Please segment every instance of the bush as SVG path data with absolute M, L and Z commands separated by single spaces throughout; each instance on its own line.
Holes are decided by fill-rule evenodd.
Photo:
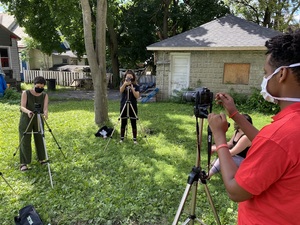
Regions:
M 231 89 L 229 93 L 233 98 L 237 107 L 240 111 L 253 112 L 261 113 L 266 114 L 274 114 L 278 113 L 280 109 L 278 105 L 273 103 L 267 102 L 262 96 L 259 89 L 253 87 L 252 89 L 251 87 L 251 93 L 250 95 L 238 93 Z
M 16 90 L 12 88 L 9 88 L 5 90 L 3 98 L 0 100 L 2 101 L 14 103 L 19 102 L 21 98 L 21 93 L 17 92 Z
M 265 100 L 264 99 L 260 93 L 260 90 L 256 88 L 252 88 L 252 93 L 249 97 L 246 102 L 245 107 L 248 107 L 248 110 L 254 111 L 265 114 L 276 114 L 278 113 L 280 109 L 278 105 L 273 103 L 268 102 Z
M 254 112 L 266 114 L 274 114 L 278 113 L 280 109 L 278 105 L 273 103 L 268 102 L 264 99 L 260 93 L 260 90 L 256 88 L 251 88 L 251 94 L 249 95 L 235 92 L 234 89 L 230 89 L 229 93 L 233 98 L 237 108 L 241 111 L 248 112 Z M 171 101 L 173 102 L 180 103 L 186 103 L 183 99 L 183 94 L 187 91 L 191 91 L 189 90 L 184 90 L 180 91 L 177 91 L 175 97 L 174 95 Z M 222 110 L 221 106 L 217 105 L 215 101 L 213 101 L 213 109 Z

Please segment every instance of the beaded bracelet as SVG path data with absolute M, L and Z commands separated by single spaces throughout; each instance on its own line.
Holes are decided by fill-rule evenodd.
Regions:
M 236 111 L 230 115 L 229 118 L 233 118 L 238 112 L 239 111 Z
M 222 148 L 227 147 L 225 148 L 229 148 L 227 144 L 222 144 L 216 147 L 216 151 L 217 151 Z

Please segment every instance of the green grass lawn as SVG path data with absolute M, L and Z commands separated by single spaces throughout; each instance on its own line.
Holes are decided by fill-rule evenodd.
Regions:
M 13 219 L 21 208 L 29 204 L 34 205 L 45 223 L 53 225 L 114 224 L 126 224 L 135 225 L 139 224 L 164 225 L 172 224 L 174 218 L 187 183 L 187 178 L 196 161 L 197 150 L 196 131 L 196 120 L 193 116 L 193 104 L 159 103 L 139 104 L 138 137 L 138 145 L 133 145 L 130 125 L 127 137 L 123 143 L 119 144 L 119 101 L 109 101 L 109 115 L 111 122 L 110 127 L 116 128 L 114 135 L 108 144 L 109 139 L 96 138 L 94 134 L 98 129 L 94 122 L 93 101 L 50 101 L 48 124 L 62 151 L 60 151 L 49 130 L 45 128 L 47 151 L 51 162 L 50 167 L 55 188 L 51 187 L 47 166 L 41 166 L 35 159 L 35 151 L 30 171 L 19 172 L 19 154 L 13 156 L 19 146 L 18 127 L 20 113 L 18 104 L 11 104 L 0 102 L 1 125 L 0 130 L 0 171 L 17 194 L 12 191 L 2 178 L 0 178 L 0 191 L 2 224 L 14 224 Z M 222 224 L 236 224 L 237 204 L 228 199 L 220 175 L 215 175 L 207 184 L 209 190 Z M 204 190 L 204 186 L 200 184 L 197 191 L 196 215 L 207 224 L 216 224 Z M 201 149 L 201 167 L 207 171 L 207 120 L 198 120 L 203 123 Z M 270 122 L 270 117 L 259 114 L 251 114 L 255 125 L 259 128 Z M 186 220 L 190 213 L 190 193 L 181 216 L 181 221 Z M 233 123 L 228 132 L 228 138 L 233 133 Z

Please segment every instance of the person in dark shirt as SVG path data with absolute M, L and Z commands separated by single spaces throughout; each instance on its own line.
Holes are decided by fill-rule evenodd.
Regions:
M 20 106 L 21 113 L 19 125 L 20 149 L 20 170 L 24 171 L 28 170 L 28 166 L 31 162 L 32 155 L 31 138 L 32 134 L 24 134 L 27 128 L 27 133 L 31 132 L 31 131 L 35 132 L 34 137 L 35 145 L 38 159 L 41 164 L 45 164 L 46 155 L 45 148 L 42 135 L 37 133 L 39 128 L 38 117 L 34 115 L 35 111 L 36 104 L 40 104 L 40 112 L 46 120 L 48 117 L 48 94 L 44 93 L 44 87 L 46 83 L 45 79 L 39 76 L 34 79 L 34 86 L 31 90 L 27 90 L 23 91 L 21 98 L 21 108 Z M 30 119 L 34 116 L 33 120 Z
M 137 104 L 137 100 L 140 96 L 140 88 L 138 84 L 137 83 L 135 73 L 131 70 L 127 70 L 125 73 L 123 83 L 120 88 L 121 98 L 120 106 L 121 120 L 121 138 L 120 142 L 123 142 L 128 119 L 130 119 L 132 128 L 133 140 L 134 143 L 137 144 L 137 117 L 138 111 Z

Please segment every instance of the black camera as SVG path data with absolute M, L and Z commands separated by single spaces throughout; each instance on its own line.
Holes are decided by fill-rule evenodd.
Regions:
M 126 78 L 125 81 L 127 82 L 131 82 L 133 80 L 130 78 Z
M 40 113 L 41 111 L 41 104 L 39 103 L 34 103 L 34 108 L 35 106 L 34 111 L 35 112 Z
M 212 111 L 213 94 L 208 88 L 204 87 L 199 87 L 201 88 L 196 88 L 195 91 L 191 91 L 185 92 L 183 94 L 183 100 L 187 101 L 188 102 L 195 102 L 194 111 L 195 116 L 198 117 L 203 118 L 207 118 L 208 113 Z

